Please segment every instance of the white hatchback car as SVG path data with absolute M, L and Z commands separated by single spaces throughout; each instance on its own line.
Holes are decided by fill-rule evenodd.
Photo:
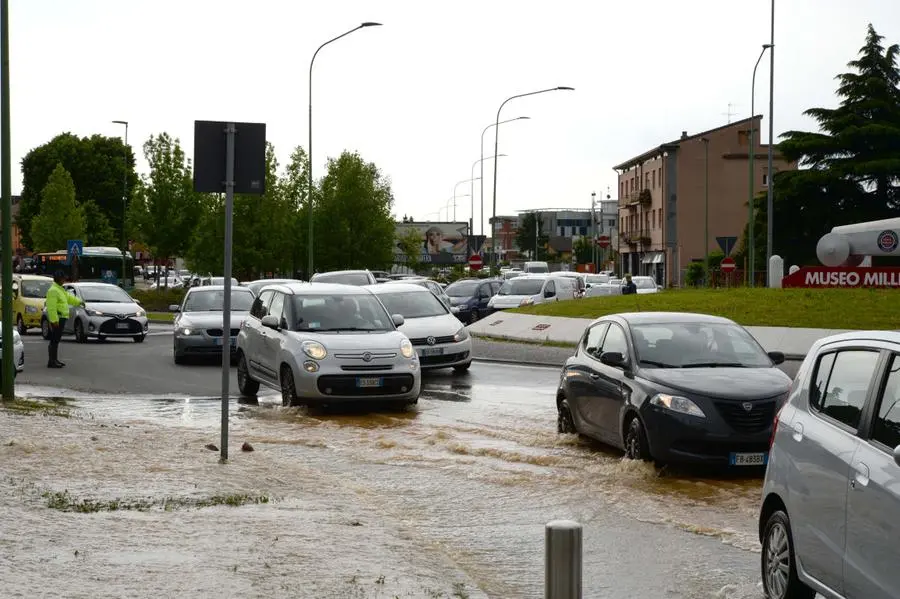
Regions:
M 21 336 L 17 330 L 13 327 L 13 341 L 14 363 L 14 376 L 24 370 L 25 357 L 24 344 Z M 0 339 L 0 358 L 2 358 L 3 347 L 2 346 L 2 339 Z
M 452 368 L 459 373 L 469 369 L 472 359 L 472 341 L 466 328 L 454 314 L 428 289 L 417 284 L 399 283 L 381 284 L 369 287 L 381 301 L 390 314 L 401 314 L 406 322 L 398 328 L 409 337 L 418 354 L 422 369 Z
M 237 337 L 238 385 L 242 395 L 255 396 L 261 384 L 281 391 L 283 405 L 327 404 L 364 400 L 385 401 L 405 405 L 416 403 L 420 394 L 421 376 L 418 356 L 408 337 L 397 329 L 405 323 L 400 314 L 390 315 L 370 289 L 359 286 L 322 283 L 293 283 L 265 287 L 254 301 L 249 317 L 244 320 Z

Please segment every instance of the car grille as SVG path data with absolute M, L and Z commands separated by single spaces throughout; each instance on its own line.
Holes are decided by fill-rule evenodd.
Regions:
M 223 337 L 223 328 L 214 328 L 212 329 L 207 329 L 206 332 L 208 336 L 213 337 Z M 235 337 L 238 335 L 240 328 L 231 328 L 230 331 L 230 336 Z
M 392 369 L 392 365 L 389 364 L 385 365 L 342 365 L 341 369 L 345 371 L 356 372 L 388 371 Z
M 434 345 L 435 344 L 445 344 L 454 342 L 454 335 L 444 336 L 434 337 L 435 341 Z M 427 341 L 427 336 L 422 338 L 410 338 L 412 345 L 417 346 L 424 346 L 429 345 Z
M 468 357 L 469 352 L 462 352 L 460 353 L 447 354 L 431 356 L 420 356 L 419 359 L 420 363 L 423 367 L 454 363 L 464 359 Z
M 356 383 L 357 377 L 342 375 L 322 375 L 317 380 L 318 390 L 325 395 L 344 396 L 370 396 L 375 395 L 380 396 L 399 395 L 409 392 L 414 386 L 414 377 L 410 374 L 386 374 L 382 377 L 382 387 L 369 387 L 357 388 Z
M 123 335 L 134 334 L 139 334 L 143 332 L 141 324 L 132 319 L 121 320 L 117 319 L 111 319 L 102 323 L 98 330 L 99 334 L 108 335 L 114 335 L 119 334 Z M 118 328 L 121 323 L 127 324 L 127 328 Z
M 746 432 L 750 433 L 763 431 L 772 425 L 777 403 L 773 400 L 746 402 L 737 401 L 729 402 L 720 401 L 715 404 L 719 413 L 728 425 L 737 432 Z M 743 404 L 752 405 L 752 409 L 746 410 Z

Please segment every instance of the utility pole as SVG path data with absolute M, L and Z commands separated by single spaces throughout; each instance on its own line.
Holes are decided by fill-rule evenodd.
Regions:
M 591 197 L 591 235 L 592 257 L 592 268 L 593 272 L 597 272 L 598 253 L 597 244 L 597 232 L 596 201 L 596 192 L 592 192 Z

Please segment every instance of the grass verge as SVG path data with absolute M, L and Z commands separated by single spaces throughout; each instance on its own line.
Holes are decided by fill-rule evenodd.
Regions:
M 28 415 L 44 414 L 53 416 L 68 417 L 70 416 L 68 403 L 62 398 L 45 401 L 20 398 L 16 398 L 11 401 L 0 401 L 0 408 L 13 413 Z
M 523 345 L 529 345 L 541 347 L 573 348 L 577 346 L 577 343 L 547 340 L 543 341 L 519 340 L 496 336 L 478 334 L 480 335 L 473 335 L 473 337 L 487 341 L 498 342 L 502 342 Z
M 224 505 L 234 507 L 251 504 L 267 504 L 271 500 L 266 496 L 256 496 L 244 494 L 218 495 L 195 498 L 174 498 L 168 497 L 160 499 L 147 498 L 141 499 L 118 499 L 108 500 L 80 499 L 66 491 L 47 491 L 42 494 L 48 508 L 69 512 L 85 513 L 106 512 L 125 510 L 146 511 L 156 508 L 166 511 L 172 511 L 178 509 L 194 509 Z
M 517 309 L 513 312 L 537 315 L 582 318 L 594 318 L 614 313 L 660 311 L 695 312 L 725 317 L 747 326 L 774 326 L 834 329 L 900 329 L 900 292 L 895 290 L 857 289 L 797 289 L 740 288 L 736 289 L 703 289 L 669 290 L 655 294 L 599 297 L 573 301 L 558 302 Z
M 147 315 L 149 320 L 172 322 L 174 319 L 174 314 L 170 312 L 148 312 Z

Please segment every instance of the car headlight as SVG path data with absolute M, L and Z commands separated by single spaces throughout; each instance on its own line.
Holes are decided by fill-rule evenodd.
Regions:
M 301 346 L 304 353 L 309 357 L 315 360 L 319 360 L 324 359 L 327 355 L 327 351 L 324 345 L 316 341 L 308 340 L 303 342 Z
M 520 305 L 521 306 L 531 305 L 534 304 L 534 298 L 532 297 L 528 297 L 521 300 Z
M 189 335 L 199 334 L 199 331 L 188 327 L 178 327 L 176 330 L 177 334 L 185 336 L 191 336 Z
M 463 341 L 469 338 L 469 333 L 466 327 L 461 327 L 455 334 L 453 337 L 454 342 L 458 342 Z
M 26 313 L 37 313 L 38 311 L 37 307 L 35 306 L 28 305 L 25 309 Z
M 138 309 L 135 315 L 138 318 L 146 316 L 146 311 L 143 309 Z
M 86 312 L 89 316 L 105 316 L 105 313 L 104 313 L 100 311 L 91 309 L 87 309 Z
M 400 346 L 401 355 L 406 358 L 411 358 L 415 356 L 415 352 L 411 343 L 408 339 L 402 339 Z
M 689 415 L 701 418 L 705 418 L 705 414 L 697 404 L 688 398 L 663 394 L 657 394 L 650 399 L 650 404 L 659 407 L 675 412 Z

